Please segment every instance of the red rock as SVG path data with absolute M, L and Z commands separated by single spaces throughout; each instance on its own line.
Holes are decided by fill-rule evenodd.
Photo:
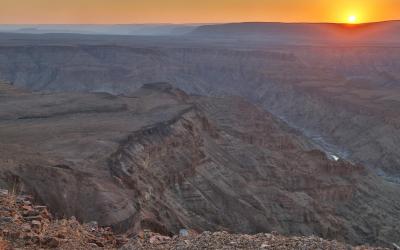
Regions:
M 32 225 L 37 226 L 41 226 L 42 223 L 40 221 L 36 220 L 32 220 L 31 223 Z
M 171 240 L 171 238 L 166 236 L 156 235 L 155 235 L 151 237 L 150 238 L 149 242 L 152 244 L 161 244 L 167 241 Z
M 32 206 L 28 205 L 24 205 L 23 204 L 22 209 L 29 211 L 33 211 L 33 210 Z
M 23 230 L 23 231 L 27 232 L 31 231 L 32 228 L 30 224 L 26 223 L 21 226 Z
M 97 245 L 99 247 L 104 247 L 105 245 L 100 241 L 96 239 L 90 239 L 89 242 L 90 243 Z
M 47 237 L 45 238 L 40 242 L 44 245 L 50 248 L 55 248 L 59 246 L 60 245 L 60 241 L 56 238 L 52 237 Z

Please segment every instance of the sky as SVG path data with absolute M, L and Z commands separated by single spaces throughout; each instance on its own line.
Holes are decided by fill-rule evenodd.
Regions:
M 356 17 L 357 22 L 369 22 L 400 19 L 400 0 L 0 0 L 0 24 L 111 24 L 134 23 L 210 23 L 233 22 L 261 21 L 282 22 L 347 22 L 350 16 Z

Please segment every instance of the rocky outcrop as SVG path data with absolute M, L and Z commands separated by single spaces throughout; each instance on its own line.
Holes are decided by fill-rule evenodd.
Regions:
M 102 228 L 97 225 L 97 222 L 93 222 L 83 225 L 78 222 L 75 218 L 58 220 L 54 219 L 48 211 L 46 206 L 40 206 L 33 203 L 32 197 L 24 195 L 16 195 L 5 190 L 0 190 L 0 249 L 8 250 L 15 249 L 39 249 L 96 249 L 100 248 L 111 249 L 115 249 L 120 246 L 124 245 L 127 241 L 124 237 L 113 234 L 110 228 Z

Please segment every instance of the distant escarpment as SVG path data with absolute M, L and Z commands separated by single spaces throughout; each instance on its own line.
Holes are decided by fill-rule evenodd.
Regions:
M 212 97 L 190 96 L 166 83 L 147 84 L 126 96 L 116 96 L 100 93 L 29 93 L 4 84 L 0 84 L 0 138 L 0 185 L 15 190 L 32 194 L 58 216 L 75 216 L 84 222 L 95 221 L 104 226 L 112 226 L 115 230 L 134 233 L 146 229 L 166 235 L 176 234 L 180 229 L 185 228 L 201 232 L 207 230 L 218 231 L 223 230 L 240 233 L 253 233 L 277 231 L 284 234 L 307 235 L 313 234 L 354 244 L 368 243 L 382 245 L 398 244 L 400 199 L 397 187 L 372 174 L 365 167 L 342 160 L 331 160 L 304 137 L 273 116 L 239 97 Z
M 396 42 L 399 38 L 398 33 L 400 30 L 400 21 L 389 21 L 387 22 L 382 22 L 358 24 L 354 25 L 350 24 L 328 23 L 288 23 L 266 22 L 250 22 L 238 23 L 216 24 L 206 25 L 198 27 L 191 32 L 190 35 L 202 37 L 225 38 L 241 38 L 267 40 L 285 43 L 285 44 L 330 42 L 334 43 L 339 42 L 359 42 L 363 43 L 368 42 Z

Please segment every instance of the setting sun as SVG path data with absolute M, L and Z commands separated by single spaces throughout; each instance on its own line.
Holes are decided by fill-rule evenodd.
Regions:
M 348 17 L 348 23 L 349 23 L 353 24 L 357 22 L 357 17 L 354 15 L 352 15 Z

